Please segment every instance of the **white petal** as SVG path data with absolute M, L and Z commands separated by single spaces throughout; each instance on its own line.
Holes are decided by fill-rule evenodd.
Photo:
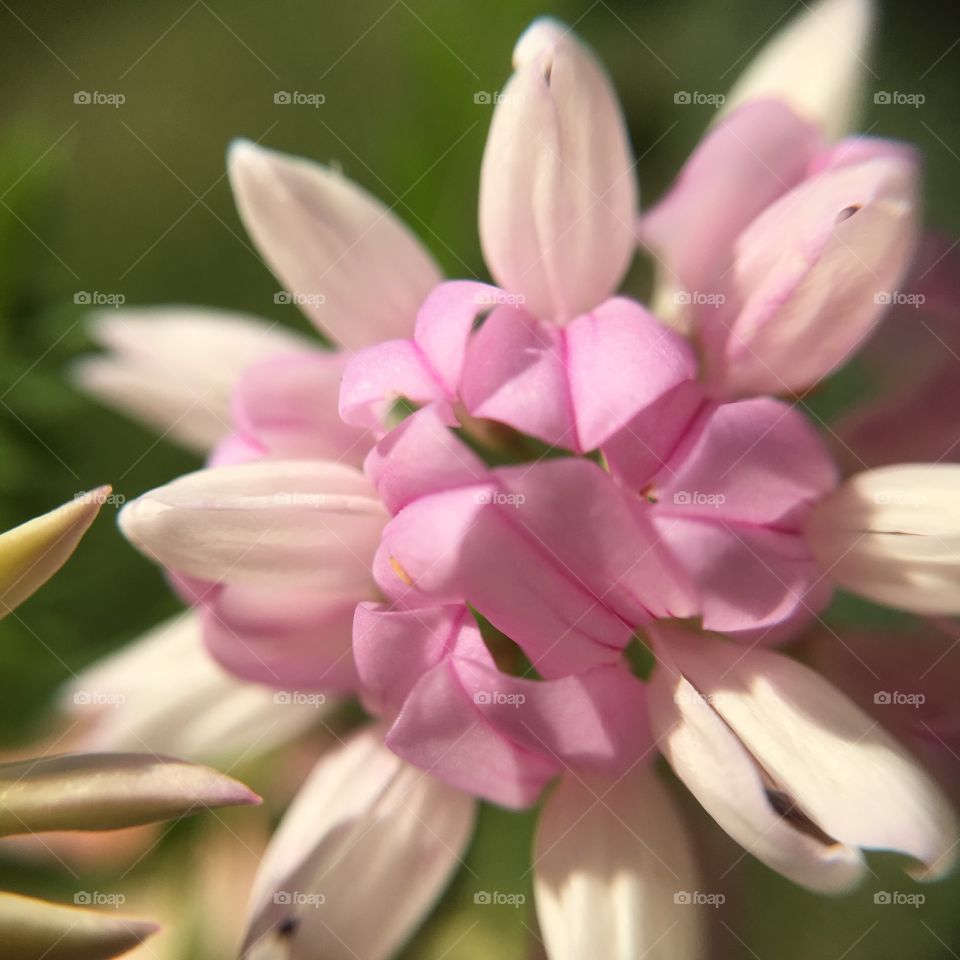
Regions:
M 828 137 L 837 138 L 853 129 L 858 100 L 868 68 L 866 60 L 874 19 L 873 0 L 821 0 L 805 9 L 772 39 L 749 64 L 728 95 L 723 114 L 748 101 L 770 97 L 783 99 L 800 114 L 818 123 Z
M 458 866 L 472 831 L 476 801 L 406 764 L 383 746 L 383 729 L 369 726 L 319 762 L 288 811 L 264 858 L 251 899 L 250 920 L 245 957 L 279 957 L 285 960 L 357 960 L 385 960 L 393 955 L 424 918 Z
M 106 486 L 85 494 L 78 495 L 75 499 L 51 511 L 0 534 L 0 618 L 4 617 L 25 600 L 57 572 L 75 550 L 80 540 L 95 518 L 110 492 L 110 487 Z
M 61 695 L 61 710 L 82 722 L 83 731 L 78 742 L 71 741 L 77 749 L 96 751 L 143 751 L 166 754 L 202 762 L 249 760 L 295 737 L 324 718 L 338 704 L 334 698 L 296 698 L 280 696 L 277 691 L 235 679 L 216 664 L 203 646 L 198 614 L 191 612 L 172 618 L 114 654 L 83 670 Z
M 858 849 L 882 849 L 904 853 L 925 865 L 922 877 L 941 875 L 952 866 L 958 834 L 952 811 L 936 784 L 876 722 L 814 672 L 788 658 L 762 649 L 748 649 L 720 638 L 657 627 L 657 651 L 664 664 L 655 671 L 652 694 L 655 725 L 664 738 L 666 754 L 681 777 L 720 824 L 749 851 L 796 882 L 830 893 L 848 888 L 863 873 Z
M 893 465 L 855 475 L 816 509 L 806 528 L 807 539 L 827 575 L 841 586 L 883 604 L 925 614 L 960 614 L 960 466 L 947 464 Z
M 228 160 L 230 177 L 239 212 L 256 246 L 288 293 L 293 295 L 306 314 L 337 343 L 350 349 L 412 334 L 417 308 L 442 277 L 436 263 L 410 230 L 381 202 L 331 168 L 262 148 L 247 141 L 237 141 L 231 148 Z
M 632 155 L 621 111 L 608 76 L 598 61 L 565 25 L 547 17 L 535 21 L 517 42 L 513 57 L 515 72 L 496 107 L 483 158 L 480 191 L 480 230 L 485 259 L 498 284 L 525 297 L 525 306 L 538 317 L 562 323 L 598 305 L 615 291 L 630 261 L 635 244 L 634 223 L 637 200 Z
M 700 892 L 692 852 L 673 801 L 652 772 L 643 768 L 615 782 L 596 777 L 583 781 L 574 774 L 565 775 L 546 801 L 538 829 L 534 857 L 534 880 L 538 917 L 551 960 L 579 960 L 587 956 L 612 960 L 684 960 L 702 957 L 702 906 L 684 902 L 684 894 Z
M 230 393 L 241 373 L 253 363 L 271 355 L 303 349 L 309 343 L 291 331 L 252 316 L 197 307 L 130 308 L 94 314 L 90 327 L 91 337 L 109 351 L 103 355 L 83 358 L 72 368 L 78 386 L 106 404 L 162 432 L 164 436 L 198 452 L 207 452 L 231 430 Z
M 272 461 L 203 470 L 188 474 L 127 504 L 120 513 L 120 526 L 125 535 L 148 556 L 177 571 L 217 582 L 257 582 L 310 583 L 332 593 L 369 592 L 370 567 L 387 514 L 363 473 L 343 464 L 321 461 Z

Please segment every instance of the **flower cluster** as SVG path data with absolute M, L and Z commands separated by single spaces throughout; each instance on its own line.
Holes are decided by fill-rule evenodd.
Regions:
M 697 889 L 697 870 L 678 811 L 652 765 L 660 753 L 707 811 L 747 851 L 799 884 L 826 893 L 850 889 L 867 871 L 863 850 L 899 850 L 929 879 L 950 869 L 958 833 L 950 807 L 931 778 L 869 715 L 812 670 L 774 649 L 810 626 L 838 588 L 917 614 L 960 614 L 957 466 L 894 464 L 847 476 L 796 399 L 838 368 L 866 341 L 927 252 L 919 232 L 919 159 L 908 145 L 861 136 L 836 139 L 849 108 L 853 51 L 797 96 L 782 89 L 782 68 L 841 27 L 856 48 L 866 29 L 864 4 L 829 0 L 785 34 L 743 81 L 663 199 L 641 215 L 627 130 L 608 77 L 592 54 L 559 22 L 535 21 L 514 48 L 514 73 L 496 104 L 481 171 L 479 234 L 493 283 L 443 279 L 431 257 L 390 211 L 338 173 L 243 142 L 233 146 L 228 167 L 242 217 L 278 279 L 336 346 L 328 351 L 239 322 L 229 355 L 220 352 L 222 318 L 115 316 L 100 327 L 115 356 L 89 361 L 82 375 L 91 388 L 164 424 L 191 422 L 190 440 L 212 448 L 208 467 L 146 494 L 123 509 L 120 526 L 132 542 L 167 568 L 177 590 L 198 609 L 206 649 L 238 677 L 279 688 L 358 696 L 373 719 L 340 749 L 322 758 L 271 846 L 253 896 L 247 947 L 277 942 L 369 958 L 388 957 L 408 936 L 448 880 L 470 837 L 476 798 L 519 809 L 543 801 L 533 865 L 538 915 L 550 956 L 629 956 L 655 943 L 669 957 L 700 956 L 700 926 L 675 891 Z M 236 381 L 229 404 L 184 395 L 174 422 L 156 370 L 198 331 L 221 382 Z M 651 308 L 619 290 L 639 244 L 657 260 L 660 275 Z M 291 879 L 325 897 L 323 914 L 281 896 Z M 390 905 L 372 925 L 362 905 L 371 896 Z

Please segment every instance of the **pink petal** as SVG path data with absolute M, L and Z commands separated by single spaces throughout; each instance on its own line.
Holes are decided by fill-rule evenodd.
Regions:
M 468 601 L 522 647 L 543 675 L 560 676 L 615 660 L 632 635 L 634 627 L 652 617 L 690 615 L 697 609 L 692 589 L 675 560 L 659 543 L 644 507 L 590 461 L 565 459 L 494 471 L 495 483 L 436 494 L 410 504 L 387 526 L 375 563 L 376 579 L 387 594 L 413 605 Z
M 236 141 L 229 152 L 228 169 L 239 212 L 255 244 L 289 294 L 295 294 L 305 313 L 338 344 L 352 350 L 390 338 L 410 335 L 419 304 L 441 277 L 437 265 L 408 228 L 382 203 L 334 170 L 298 158 L 267 150 L 246 141 Z
M 372 437 L 364 431 L 346 425 L 339 416 L 338 403 L 341 379 L 346 362 L 345 354 L 318 350 L 274 356 L 247 369 L 240 378 L 234 393 L 232 407 L 235 428 L 248 442 L 258 444 L 267 455 L 277 459 L 326 459 L 360 466 L 372 442 Z
M 473 416 L 497 420 L 550 445 L 579 450 L 567 375 L 563 331 L 517 308 L 503 307 L 494 311 L 470 340 L 461 391 L 464 404 Z
M 418 680 L 452 650 L 465 632 L 473 632 L 472 641 L 475 649 L 481 649 L 482 643 L 475 622 L 464 605 L 455 605 L 427 607 L 414 610 L 403 610 L 372 603 L 363 603 L 357 607 L 354 621 L 353 644 L 357 667 L 363 686 L 362 692 L 366 703 L 377 713 L 392 716 L 398 712 Z
M 766 207 L 801 181 L 821 142 L 816 130 L 779 100 L 762 100 L 742 106 L 712 128 L 693 152 L 668 194 L 640 219 L 641 240 L 657 254 L 672 286 L 689 293 L 709 294 L 721 292 L 721 274 L 730 261 L 736 238 Z
M 486 466 L 465 444 L 460 441 L 434 408 L 424 408 L 411 415 L 382 439 L 371 452 L 365 464 L 366 473 L 373 481 L 388 511 L 395 513 L 414 500 L 429 494 L 456 487 L 485 481 L 489 475 Z
M 361 595 L 326 595 L 315 590 L 245 584 L 223 586 L 201 610 L 203 639 L 210 654 L 230 673 L 245 680 L 287 690 L 352 691 L 356 686 L 356 674 L 351 649 L 353 615 Z
M 810 507 L 837 486 L 837 472 L 821 439 L 808 420 L 794 407 L 765 397 L 718 406 L 682 457 L 678 455 L 652 482 L 650 496 L 658 501 L 657 514 L 701 519 L 708 522 L 739 523 L 774 526 L 782 530 L 797 530 Z
M 470 332 L 479 316 L 500 306 L 512 304 L 515 297 L 490 285 L 467 281 L 448 281 L 437 286 L 426 299 L 418 312 L 414 338 L 427 360 L 434 377 L 449 396 L 456 396 L 459 390 Z
M 720 518 L 715 521 L 665 517 L 656 521 L 657 530 L 699 589 L 704 628 L 711 630 L 749 635 L 769 643 L 780 642 L 795 634 L 821 612 L 831 598 L 833 589 L 803 538 L 797 534 L 725 522 Z
M 610 81 L 592 53 L 579 43 L 568 27 L 546 17 L 533 22 L 514 49 L 514 75 L 504 88 L 494 113 L 481 169 L 480 230 L 485 258 L 496 281 L 507 290 L 523 295 L 529 311 L 544 320 L 563 323 L 606 299 L 618 285 L 630 261 L 636 197 L 632 158 L 624 122 Z
M 595 449 L 640 412 L 650 407 L 666 394 L 696 376 L 696 362 L 688 343 L 676 333 L 663 325 L 639 304 L 625 298 L 615 298 L 604 303 L 590 313 L 579 316 L 564 329 L 564 358 L 576 423 L 578 448 L 589 451 Z
M 455 423 L 449 402 L 452 398 L 436 379 L 420 348 L 412 340 L 391 340 L 358 352 L 344 370 L 339 407 L 341 417 L 347 424 L 382 434 L 394 404 L 401 398 L 420 404 L 437 403 L 444 413 L 444 419 Z
M 512 742 L 486 719 L 460 679 L 457 661 L 448 657 L 423 675 L 411 692 L 386 740 L 387 745 L 404 759 L 452 786 L 506 807 L 521 808 L 533 804 L 546 784 L 559 770 L 559 765 Z
M 547 681 L 524 679 L 505 675 L 490 666 L 471 659 L 460 659 L 457 666 L 458 675 L 484 716 L 502 733 L 518 745 L 581 771 L 597 771 L 621 775 L 651 749 L 653 743 L 646 714 L 644 686 L 621 664 L 597 667 L 580 674 Z
M 917 163 L 881 150 L 865 161 L 835 166 L 804 182 L 765 210 L 739 237 L 727 301 L 704 331 L 712 388 L 726 395 L 803 390 L 840 366 L 870 333 L 884 310 L 883 294 L 897 289 L 913 255 L 917 237 Z

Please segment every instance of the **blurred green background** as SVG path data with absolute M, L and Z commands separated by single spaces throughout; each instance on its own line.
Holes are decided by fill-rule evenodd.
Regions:
M 512 41 L 534 16 L 551 12 L 574 24 L 607 63 L 623 100 L 640 165 L 644 203 L 659 195 L 711 119 L 710 106 L 676 106 L 675 91 L 724 92 L 774 26 L 805 6 L 784 0 L 536 2 L 470 3 L 451 0 L 397 0 L 393 3 L 226 0 L 51 3 L 8 0 L 0 5 L 0 528 L 6 528 L 105 481 L 127 498 L 195 466 L 197 460 L 75 393 L 65 375 L 72 358 L 89 349 L 77 292 L 122 294 L 127 304 L 196 303 L 250 311 L 307 330 L 295 307 L 274 305 L 276 283 L 251 250 L 233 208 L 224 173 L 224 149 L 237 135 L 326 162 L 334 161 L 408 220 L 452 276 L 485 276 L 476 231 L 476 181 L 491 107 L 473 102 L 476 92 L 498 90 L 508 75 Z M 157 572 L 122 542 L 109 506 L 71 564 L 15 617 L 0 623 L 0 746 L 10 746 L 34 734 L 51 693 L 74 672 L 177 608 Z M 960 947 L 956 883 L 927 891 L 925 908 L 874 908 L 868 889 L 837 903 L 809 896 L 751 863 L 747 898 L 737 915 L 717 924 L 718 956 L 769 958 L 947 957 Z M 960 70 L 960 8 L 955 4 L 886 3 L 864 109 L 864 129 L 917 141 L 927 156 L 929 221 L 953 234 L 960 226 L 960 121 L 956 94 Z M 520 956 L 531 918 L 507 907 L 447 954 L 451 958 L 485 955 Z M 530 820 L 493 812 L 485 822 L 487 870 L 506 878 L 521 869 Z M 875 90 L 924 94 L 923 107 L 873 105 Z M 279 90 L 324 94 L 321 107 L 274 104 Z M 77 91 L 124 95 L 123 106 L 74 104 Z M 913 889 L 904 877 L 883 875 L 888 889 Z

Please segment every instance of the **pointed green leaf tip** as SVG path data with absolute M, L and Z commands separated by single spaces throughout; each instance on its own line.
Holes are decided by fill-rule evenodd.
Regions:
M 42 901 L 9 893 L 0 893 L 0 941 L 4 960 L 36 960 L 42 956 L 45 960 L 104 960 L 119 956 L 134 948 L 160 928 L 154 923 L 129 919 Z
M 111 491 L 108 485 L 81 495 L 73 500 L 39 517 L 33 519 L 0 535 L 0 618 L 7 615 L 55 574 L 74 551 L 81 538 L 93 521 Z
M 127 754 L 85 754 L 57 756 L 0 764 L 0 836 L 55 830 L 109 830 L 175 818 L 209 808 L 260 803 L 260 798 L 242 784 L 211 769 L 182 761 L 149 755 Z

